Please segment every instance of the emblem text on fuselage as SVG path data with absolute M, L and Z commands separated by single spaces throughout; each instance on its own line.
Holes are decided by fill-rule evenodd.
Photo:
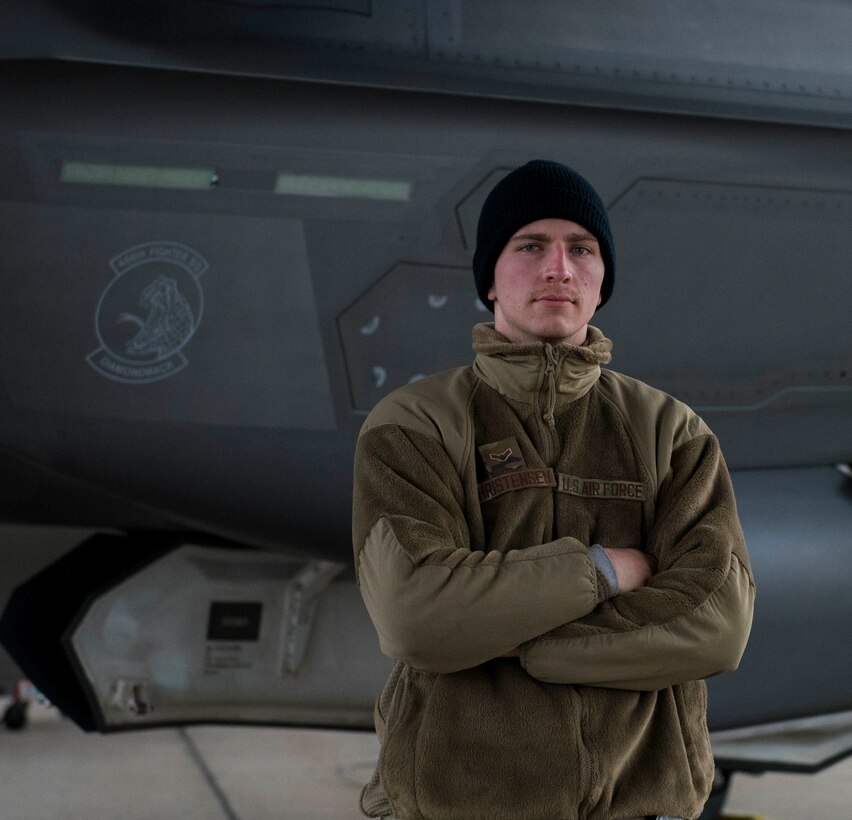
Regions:
M 133 247 L 113 257 L 109 263 L 114 276 L 101 294 L 95 313 L 95 330 L 100 346 L 86 357 L 89 364 L 105 378 L 124 383 L 151 383 L 174 375 L 185 367 L 188 361 L 182 350 L 198 328 L 203 310 L 203 294 L 199 280 L 209 264 L 198 252 L 183 244 L 167 241 L 155 241 Z

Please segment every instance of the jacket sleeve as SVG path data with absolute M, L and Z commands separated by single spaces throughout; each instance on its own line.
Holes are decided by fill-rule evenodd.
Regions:
M 356 572 L 360 590 L 385 654 L 427 671 L 446 673 L 472 667 L 503 654 L 538 635 L 591 612 L 607 591 L 600 590 L 594 565 L 584 545 L 570 536 L 537 546 L 503 552 L 472 550 L 470 533 L 464 513 L 466 501 L 462 482 L 440 442 L 415 430 L 392 424 L 384 424 L 363 431 L 356 448 L 353 509 L 353 532 Z
M 529 674 L 544 681 L 640 690 L 653 690 L 735 669 L 744 650 L 752 622 L 754 586 L 730 479 L 716 438 L 710 433 L 688 440 L 672 453 L 670 469 L 658 492 L 655 521 L 644 548 L 658 559 L 658 570 L 646 586 L 603 602 L 594 613 L 572 624 L 568 623 L 523 645 L 520 659 Z

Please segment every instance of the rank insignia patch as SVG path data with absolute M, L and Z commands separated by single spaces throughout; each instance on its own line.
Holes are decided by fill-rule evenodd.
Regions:
M 509 438 L 496 442 L 483 445 L 478 448 L 487 475 L 491 478 L 514 472 L 525 468 L 526 464 L 521 454 L 520 449 L 515 438 Z

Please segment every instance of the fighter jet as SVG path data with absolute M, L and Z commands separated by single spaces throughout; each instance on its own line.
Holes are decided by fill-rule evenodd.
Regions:
M 730 773 L 739 770 L 817 770 L 852 751 L 851 730 L 831 717 L 852 709 L 852 660 L 846 650 L 852 607 L 844 585 L 852 569 L 852 238 L 850 7 L 825 0 L 636 4 L 341 0 L 291 3 L 141 0 L 37 0 L 5 3 L 0 11 L 0 438 L 3 640 L 0 678 L 26 677 L 83 729 L 104 732 L 208 721 L 367 728 L 388 666 L 357 593 L 351 559 L 351 479 L 355 438 L 367 412 L 387 392 L 429 373 L 469 363 L 471 324 L 491 319 L 474 293 L 470 268 L 479 206 L 499 178 L 534 156 L 566 162 L 592 180 L 609 207 L 618 254 L 618 288 L 595 322 L 615 341 L 613 366 L 694 406 L 720 438 L 732 474 L 759 590 L 752 638 L 739 671 L 710 681 L 710 718 L 719 777 L 706 817 L 718 816 Z

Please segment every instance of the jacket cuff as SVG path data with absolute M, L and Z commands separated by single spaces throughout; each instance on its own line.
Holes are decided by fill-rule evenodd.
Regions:
M 614 596 L 618 593 L 618 583 L 617 576 L 611 561 L 603 547 L 597 543 L 589 547 L 589 556 L 595 567 L 598 580 L 599 592 L 598 596 L 599 600 L 605 600 Z

